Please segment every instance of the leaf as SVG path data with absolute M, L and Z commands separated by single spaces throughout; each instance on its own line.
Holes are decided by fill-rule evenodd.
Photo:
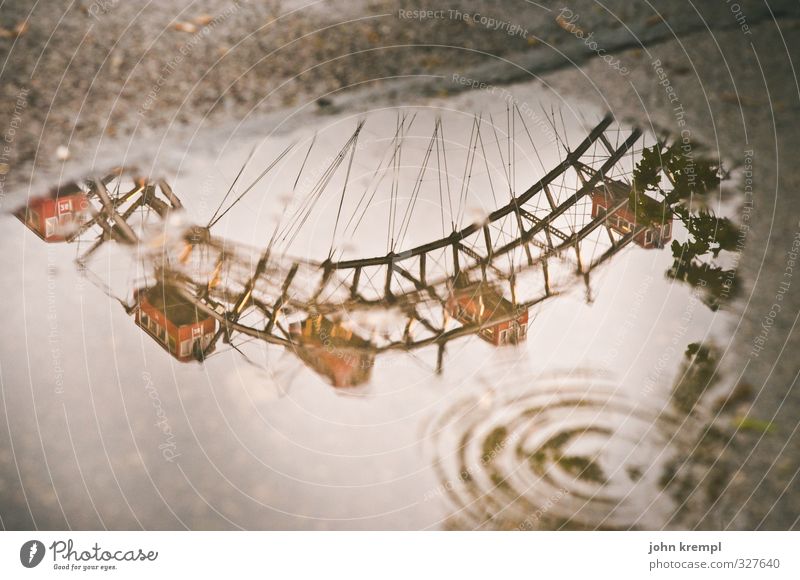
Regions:
M 634 188 L 640 191 L 649 190 L 656 191 L 661 178 L 660 174 L 662 166 L 661 148 L 658 144 L 654 146 L 643 150 L 642 155 L 633 172 L 633 178 Z
M 750 431 L 760 433 L 771 433 L 775 432 L 776 428 L 775 424 L 771 421 L 767 421 L 747 416 L 745 416 L 738 419 L 736 423 L 737 428 L 743 431 Z
M 198 30 L 196 25 L 190 22 L 177 22 L 173 25 L 173 29 L 178 31 L 190 33 L 194 33 Z

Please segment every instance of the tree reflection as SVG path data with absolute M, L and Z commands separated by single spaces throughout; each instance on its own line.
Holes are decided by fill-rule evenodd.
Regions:
M 684 282 L 701 291 L 703 303 L 715 311 L 735 293 L 738 281 L 734 268 L 728 269 L 717 263 L 721 250 L 735 252 L 740 233 L 739 227 L 727 218 L 717 216 L 704 207 L 708 194 L 717 187 L 725 176 L 718 161 L 712 159 L 694 156 L 692 144 L 676 143 L 669 146 L 660 143 L 644 150 L 634 171 L 629 203 L 635 210 L 637 221 L 644 224 L 656 224 L 676 218 L 682 222 L 688 233 L 688 239 L 684 242 L 672 241 L 671 248 L 674 261 L 667 273 L 668 277 Z
M 686 414 L 692 413 L 703 395 L 718 381 L 717 370 L 719 359 L 718 349 L 712 344 L 691 343 L 687 347 L 683 364 L 679 372 L 679 377 L 673 388 L 672 397 L 673 403 L 677 409 Z

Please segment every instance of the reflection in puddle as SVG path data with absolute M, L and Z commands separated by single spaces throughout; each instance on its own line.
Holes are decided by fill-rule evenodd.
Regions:
M 671 493 L 698 481 L 679 458 L 696 443 L 709 419 L 708 394 L 717 383 L 718 352 L 707 338 L 691 331 L 695 298 L 716 312 L 735 293 L 736 277 L 730 258 L 741 238 L 734 224 L 710 211 L 708 197 L 722 177 L 718 164 L 696 157 L 689 162 L 677 150 L 604 117 L 564 148 L 560 137 L 546 168 L 531 139 L 542 172 L 511 167 L 524 122 L 510 111 L 505 136 L 476 117 L 455 115 L 465 133 L 460 143 L 445 141 L 442 120 L 432 121 L 432 135 L 421 133 L 422 117 L 399 115 L 393 136 L 369 137 L 371 125 L 360 121 L 347 141 L 338 126 L 296 149 L 286 148 L 241 192 L 248 192 L 273 166 L 278 174 L 268 188 L 296 193 L 272 224 L 259 224 L 257 244 L 244 241 L 224 197 L 206 226 L 190 224 L 189 212 L 169 185 L 120 173 L 55 190 L 45 199 L 31 202 L 18 216 L 44 240 L 76 242 L 83 271 L 134 315 L 135 325 L 179 362 L 205 361 L 233 348 L 274 378 L 271 353 L 285 353 L 296 363 L 279 386 L 284 394 L 301 367 L 311 370 L 303 379 L 316 388 L 320 381 L 349 394 L 390 382 L 431 386 L 430 372 L 420 380 L 410 366 L 381 374 L 380 357 L 434 357 L 430 370 L 456 386 L 447 363 L 501 364 L 503 351 L 527 358 L 537 371 L 458 390 L 455 402 L 438 411 L 428 433 L 440 486 L 426 495 L 448 501 L 448 528 L 518 529 L 655 527 L 674 514 Z M 585 309 L 595 300 L 606 304 L 568 320 L 569 312 L 550 318 L 561 307 L 574 310 L 575 289 L 586 288 Z M 629 262 L 633 264 L 627 287 L 607 290 L 606 267 L 622 280 Z M 593 368 L 552 377 L 552 368 Z M 656 328 L 645 341 L 631 329 Z M 622 305 L 609 303 L 609 292 L 616 292 Z M 373 412 L 382 402 L 366 396 Z M 424 397 L 408 388 L 402 395 Z M 398 196 L 401 181 L 409 195 Z M 389 426 L 381 433 L 394 440 Z
M 528 316 L 528 308 L 516 305 L 503 296 L 500 289 L 493 285 L 481 281 L 470 282 L 467 276 L 460 274 L 453 280 L 448 296 L 446 307 L 447 312 L 462 324 L 477 326 L 477 336 L 495 346 L 516 344 L 524 340 L 527 334 Z
M 139 307 L 135 309 L 135 322 L 168 351 L 173 357 L 182 362 L 193 360 L 202 360 L 204 351 L 212 341 L 216 328 L 216 321 L 210 316 L 199 313 L 192 303 L 184 298 L 174 287 L 158 284 L 149 288 L 139 290 L 134 294 Z
M 334 387 L 340 388 L 357 386 L 369 380 L 375 357 L 368 342 L 340 323 L 336 323 L 321 315 L 308 317 L 305 321 L 292 323 L 289 328 L 289 332 L 294 338 L 294 352 L 304 363 L 330 380 Z
M 675 143 L 669 146 L 662 144 L 644 149 L 633 173 L 634 191 L 651 192 L 661 199 L 661 203 L 655 203 L 650 195 L 632 196 L 630 207 L 639 223 L 662 224 L 666 212 L 680 222 L 688 236 L 682 241 L 673 241 L 671 247 L 674 263 L 667 273 L 669 277 L 703 290 L 703 301 L 711 310 L 716 310 L 736 293 L 736 274 L 734 268 L 727 268 L 717 263 L 721 252 L 733 252 L 741 249 L 746 231 L 742 230 L 726 217 L 717 216 L 709 207 L 709 197 L 717 191 L 724 176 L 720 163 L 714 159 L 694 155 L 692 143 Z M 663 242 L 669 241 L 669 237 L 663 237 Z
M 636 404 L 610 378 L 596 372 L 587 371 L 566 376 L 549 378 L 524 385 L 509 381 L 460 398 L 430 426 L 430 437 L 435 447 L 435 465 L 442 483 L 433 493 L 445 495 L 455 510 L 447 526 L 462 529 L 580 529 L 645 527 L 660 519 L 653 513 L 664 506 L 648 505 L 658 493 L 664 467 L 678 445 L 674 435 L 680 420 L 674 412 Z
M 211 228 L 251 189 L 288 155 L 287 147 L 226 208 L 224 199 L 206 227 L 190 226 L 177 217 L 184 205 L 164 182 L 123 184 L 124 175 L 87 183 L 86 197 L 92 204 L 93 221 L 78 227 L 90 246 L 78 259 L 89 271 L 100 272 L 111 261 L 118 270 L 126 260 L 118 248 L 128 249 L 129 271 L 145 278 L 145 286 L 166 289 L 194 306 L 196 322 L 211 317 L 218 323 L 210 339 L 205 334 L 185 338 L 163 310 L 154 330 L 148 327 L 155 313 L 146 316 L 147 328 L 178 361 L 211 357 L 220 340 L 236 348 L 253 339 L 292 349 L 302 361 L 339 388 L 367 382 L 374 359 L 383 352 L 437 347 L 440 372 L 448 342 L 473 334 L 496 346 L 521 343 L 527 335 L 530 308 L 554 297 L 582 279 L 588 286 L 591 273 L 632 243 L 645 248 L 660 247 L 671 233 L 671 215 L 661 215 L 661 222 L 638 223 L 631 206 L 632 186 L 623 179 L 632 171 L 626 155 L 640 152 L 642 132 L 619 127 L 608 114 L 596 124 L 565 160 L 519 194 L 512 187 L 506 202 L 497 199 L 492 188 L 493 206 L 477 220 L 468 217 L 467 195 L 481 177 L 493 188 L 490 173 L 472 175 L 484 121 L 473 117 L 467 149 L 460 152 L 464 165 L 463 195 L 449 215 L 445 208 L 441 169 L 447 166 L 441 119 L 434 120 L 432 137 L 418 162 L 416 185 L 397 228 L 401 242 L 415 218 L 414 209 L 425 182 L 427 195 L 439 195 L 443 236 L 414 246 L 397 247 L 391 234 L 386 254 L 342 259 L 336 231 L 350 179 L 345 173 L 327 259 L 319 261 L 272 247 L 291 232 L 298 235 L 345 159 L 353 160 L 365 124 L 362 120 L 287 223 L 277 222 L 267 248 L 254 249 L 211 233 Z M 385 177 L 394 157 L 399 161 L 407 116 L 403 118 L 371 178 Z M 138 295 L 119 286 L 111 292 L 141 319 Z M 499 166 L 511 188 L 513 168 L 498 139 Z M 363 194 L 352 209 L 351 220 L 372 208 Z M 394 185 L 390 192 L 390 224 L 400 218 Z M 437 152 L 436 177 L 423 180 L 435 148 Z M 398 313 L 396 324 L 378 328 L 386 310 Z M 524 121 L 519 111 L 508 111 L 508 126 Z M 316 140 L 312 140 L 299 168 L 301 174 Z M 373 227 L 367 231 L 367 238 L 383 232 Z M 506 146 L 517 147 L 511 135 L 506 135 Z M 162 332 L 158 325 L 167 326 L 174 332 Z M 101 283 L 111 289 L 111 279 Z M 490 169 L 488 156 L 481 160 Z M 425 223 L 428 212 L 418 216 Z

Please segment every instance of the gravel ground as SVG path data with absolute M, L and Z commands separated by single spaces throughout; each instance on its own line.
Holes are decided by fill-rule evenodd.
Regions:
M 133 148 L 159 136 L 165 127 L 236 120 L 331 96 L 352 86 L 385 86 L 394 77 L 426 78 L 473 70 L 490 83 L 523 80 L 550 70 L 571 67 L 595 55 L 555 22 L 565 5 L 583 29 L 594 32 L 600 46 L 611 52 L 682 36 L 706 29 L 702 19 L 680 2 L 656 2 L 657 11 L 644 3 L 613 1 L 603 5 L 587 0 L 539 5 L 527 2 L 463 2 L 438 6 L 415 2 L 337 2 L 295 3 L 212 0 L 138 4 L 106 0 L 62 2 L 4 2 L 0 14 L 0 52 L 3 64 L 0 73 L 0 127 L 8 127 L 21 94 L 27 102 L 9 156 L 8 186 L 29 184 L 31 175 L 60 169 L 59 147 L 67 147 L 73 159 L 87 159 L 104 150 L 108 143 L 133 137 Z M 738 27 L 724 1 L 698 7 L 706 23 L 716 29 Z M 743 2 L 748 26 L 770 17 L 770 8 L 758 2 Z M 771 11 L 778 16 L 800 13 L 796 2 L 772 2 Z M 450 83 L 419 88 L 426 91 L 450 92 L 464 88 Z M 457 14 L 477 13 L 498 23 L 466 21 Z M 433 17 L 410 17 L 414 10 L 438 10 Z M 413 99 L 406 87 L 402 99 Z
M 595 32 L 597 42 L 631 72 L 623 78 L 555 21 L 565 3 L 544 3 L 549 11 L 531 3 L 459 2 L 458 11 L 487 14 L 510 27 L 496 30 L 452 17 L 402 18 L 398 10 L 452 10 L 456 5 L 324 2 L 299 10 L 304 4 L 271 2 L 179 1 L 141 6 L 131 3 L 81 0 L 76 2 L 5 2 L 0 9 L 0 124 L 8 143 L 0 170 L 2 195 L 53 180 L 110 151 L 148 151 L 149 143 L 169 137 L 177 145 L 186 130 L 222 128 L 248 117 L 257 119 L 312 104 L 320 110 L 357 109 L 370 102 L 412 102 L 468 89 L 451 81 L 454 73 L 493 84 L 516 82 L 542 83 L 558 93 L 605 103 L 618 117 L 646 126 L 679 132 L 675 111 L 654 71 L 653 60 L 660 59 L 677 94 L 693 137 L 721 154 L 731 167 L 744 165 L 745 151 L 753 150 L 754 206 L 748 241 L 738 266 L 746 285 L 735 308 L 740 318 L 722 365 L 752 391 L 749 414 L 771 420 L 775 428 L 768 432 L 740 431 L 730 439 L 709 439 L 706 452 L 681 474 L 688 488 L 687 507 L 672 527 L 788 529 L 800 527 L 798 396 L 797 386 L 799 341 L 795 326 L 800 308 L 800 292 L 793 282 L 758 357 L 751 352 L 787 271 L 787 254 L 800 227 L 796 198 L 800 177 L 792 157 L 800 107 L 800 91 L 792 61 L 799 53 L 800 6 L 795 2 L 740 2 L 741 14 L 734 14 L 728 2 L 693 4 L 677 0 L 649 3 L 573 1 L 566 4 L 583 30 Z M 511 22 L 523 28 L 511 34 Z

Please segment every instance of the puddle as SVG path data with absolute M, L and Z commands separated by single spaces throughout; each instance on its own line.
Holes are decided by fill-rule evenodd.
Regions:
M 3 239 L 22 248 L 3 257 L 5 268 L 25 278 L 25 288 L 8 286 L 7 325 L 25 330 L 29 364 L 9 371 L 8 384 L 31 384 L 47 451 L 61 451 L 67 416 L 81 468 L 109 474 L 117 485 L 87 494 L 102 506 L 120 496 L 133 498 L 121 517 L 137 517 L 137 506 L 164 503 L 169 513 L 148 513 L 146 527 L 167 526 L 293 528 L 486 528 L 515 529 L 660 527 L 677 508 L 678 459 L 692 450 L 732 386 L 712 365 L 729 338 L 728 300 L 734 297 L 736 230 L 713 216 L 723 212 L 711 169 L 657 145 L 657 137 L 620 125 L 588 106 L 555 100 L 534 86 L 521 86 L 516 102 L 543 102 L 535 111 L 477 93 L 431 102 L 427 107 L 387 108 L 360 115 L 304 116 L 313 129 L 231 139 L 216 150 L 201 137 L 187 145 L 181 169 L 166 188 L 127 176 L 109 182 L 109 198 L 133 229 L 110 220 L 101 244 L 94 229 L 78 234 L 79 244 L 47 244 L 9 220 Z M 51 227 L 42 222 L 40 236 L 76 234 L 66 221 Z M 75 465 L 52 461 L 55 480 L 70 479 Z M 34 435 L 20 425 L 19 446 L 37 446 Z M 704 207 L 694 192 L 696 179 L 708 181 Z M 86 278 L 70 264 L 76 247 Z M 152 392 L 157 393 L 159 422 L 153 425 Z M 634 176 L 641 187 L 633 202 L 628 196 Z M 48 208 L 26 219 L 33 230 Z M 12 393 L 7 406 L 28 404 Z M 88 202 L 102 208 L 90 187 Z M 78 435 L 78 424 L 95 425 Z

